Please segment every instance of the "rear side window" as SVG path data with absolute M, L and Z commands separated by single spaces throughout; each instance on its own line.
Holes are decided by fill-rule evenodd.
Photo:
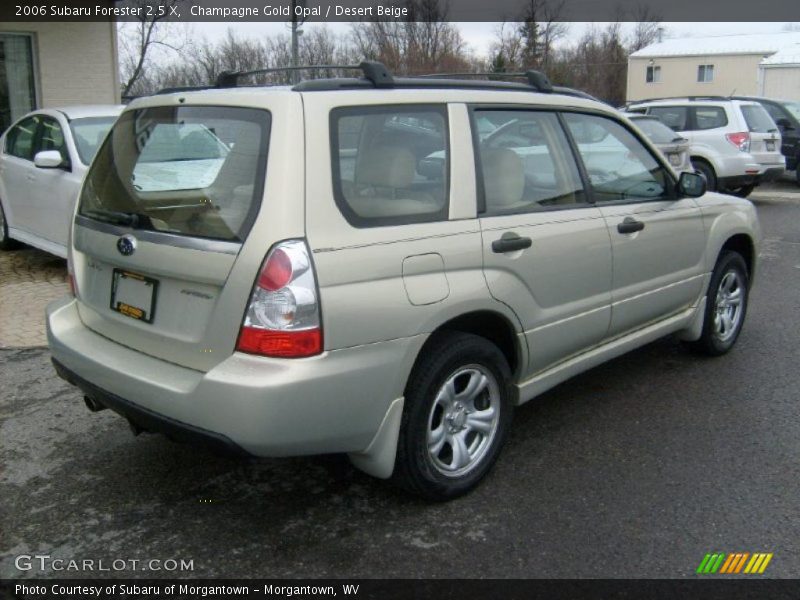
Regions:
M 707 106 L 703 107 L 694 107 L 695 119 L 695 125 L 694 130 L 705 130 L 723 127 L 728 124 L 728 119 L 724 108 L 715 106 Z
M 448 209 L 449 158 L 447 113 L 443 106 L 381 106 L 377 107 L 353 107 L 334 109 L 331 114 L 331 130 L 333 185 L 337 205 L 349 222 L 358 227 L 365 227 L 433 221 L 447 219 Z
M 153 107 L 123 113 L 100 148 L 89 172 L 81 196 L 79 214 L 90 218 L 157 231 L 188 236 L 241 242 L 246 238 L 259 207 L 263 191 L 270 123 L 269 112 L 250 108 L 184 106 L 180 107 Z
M 475 110 L 473 124 L 477 129 L 478 139 L 476 157 L 481 178 L 485 212 L 490 215 L 537 211 L 558 208 L 572 208 L 586 201 L 580 176 L 566 136 L 555 115 L 548 112 L 516 110 Z M 482 134 L 480 128 L 481 120 L 492 122 L 496 127 L 491 133 Z
M 7 134 L 6 151 L 10 155 L 27 160 L 32 160 L 35 138 L 41 118 L 37 116 L 33 116 L 25 119 L 11 129 Z
M 688 127 L 688 109 L 684 106 L 658 106 L 649 108 L 648 114 L 656 117 L 667 126 L 676 131 L 685 131 Z
M 746 123 L 750 132 L 761 133 L 766 133 L 772 131 L 777 131 L 777 126 L 764 107 L 759 104 L 742 105 L 741 108 Z

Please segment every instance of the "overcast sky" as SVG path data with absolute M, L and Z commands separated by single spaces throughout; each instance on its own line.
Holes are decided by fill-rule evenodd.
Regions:
M 747 33 L 765 33 L 780 32 L 787 23 L 781 22 L 748 23 L 738 22 L 663 22 L 666 37 L 690 37 Z M 203 36 L 212 41 L 219 39 L 224 36 L 230 26 L 236 33 L 248 37 L 256 37 L 290 31 L 287 23 L 210 23 L 196 22 L 188 25 L 196 36 Z M 466 41 L 476 53 L 485 55 L 500 23 L 483 22 L 457 23 Z M 569 23 L 569 38 L 573 40 L 577 38 L 591 25 L 602 27 L 605 23 Z M 324 26 L 335 32 L 346 33 L 349 29 L 349 23 L 329 23 L 325 25 L 310 22 L 303 27 L 310 28 Z M 626 22 L 625 27 L 629 29 L 633 25 Z

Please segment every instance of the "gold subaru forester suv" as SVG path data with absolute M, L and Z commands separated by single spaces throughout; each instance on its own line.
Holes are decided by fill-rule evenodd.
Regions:
M 379 63 L 364 62 L 361 76 L 308 80 L 291 87 L 238 86 L 247 73 L 225 73 L 213 89 L 171 91 L 131 102 L 105 139 L 83 185 L 72 226 L 69 265 L 73 294 L 48 306 L 48 338 L 57 373 L 82 390 L 90 410 L 110 408 L 128 419 L 135 433 L 150 430 L 262 457 L 345 452 L 358 468 L 431 499 L 450 499 L 473 489 L 492 467 L 508 434 L 514 408 L 579 372 L 672 332 L 707 354 L 724 354 L 734 345 L 742 326 L 758 253 L 759 229 L 754 205 L 744 199 L 706 192 L 703 178 L 693 173 L 676 174 L 647 139 L 622 114 L 571 89 L 555 88 L 536 71 L 519 82 L 394 77 Z

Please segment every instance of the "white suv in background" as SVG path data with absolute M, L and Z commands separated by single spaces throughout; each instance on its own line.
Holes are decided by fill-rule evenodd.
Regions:
M 630 104 L 627 108 L 628 112 L 651 115 L 657 117 L 665 124 L 689 140 L 692 166 L 706 177 L 708 188 L 745 197 L 760 183 L 777 179 L 785 170 L 785 159 L 781 153 L 781 138 L 778 128 L 764 108 L 758 102 L 727 99 L 722 97 L 685 97 L 643 101 Z

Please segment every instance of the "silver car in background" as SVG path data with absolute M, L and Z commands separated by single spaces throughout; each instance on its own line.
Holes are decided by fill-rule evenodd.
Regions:
M 670 165 L 678 172 L 693 171 L 690 159 L 690 147 L 689 140 L 663 124 L 658 118 L 639 114 L 628 114 L 630 119 L 666 157 Z
M 0 250 L 12 248 L 17 240 L 66 259 L 69 232 L 79 190 L 89 166 L 106 135 L 124 107 L 116 105 L 92 105 L 54 108 L 38 110 L 23 117 L 12 125 L 0 138 Z

